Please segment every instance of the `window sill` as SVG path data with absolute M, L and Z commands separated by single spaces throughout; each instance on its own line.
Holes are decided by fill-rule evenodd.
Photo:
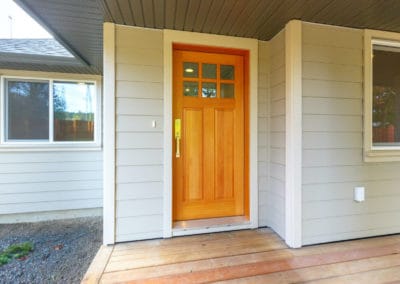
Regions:
M 79 143 L 73 144 L 75 143 L 55 144 L 43 144 L 21 143 L 7 143 L 0 145 L 0 152 L 61 152 L 84 151 L 102 151 L 101 144 L 93 143 Z
M 364 162 L 395 162 L 400 161 L 400 147 L 374 147 L 373 149 L 364 152 Z

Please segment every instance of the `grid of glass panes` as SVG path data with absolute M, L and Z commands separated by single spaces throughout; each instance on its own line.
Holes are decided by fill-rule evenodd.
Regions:
M 233 99 L 235 96 L 235 87 L 234 83 L 235 77 L 235 68 L 233 65 L 229 65 L 209 63 L 183 62 L 183 95 L 189 97 L 218 98 Z

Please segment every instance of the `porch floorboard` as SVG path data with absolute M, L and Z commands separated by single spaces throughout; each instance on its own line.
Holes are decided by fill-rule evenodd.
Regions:
M 377 283 L 400 282 L 400 235 L 396 235 L 325 244 L 305 247 L 300 249 L 289 249 L 279 237 L 269 229 L 263 229 L 238 231 L 219 233 L 124 243 L 111 246 L 102 246 L 88 270 L 82 282 L 87 283 L 133 283 L 137 282 L 156 283 L 202 283 L 206 282 L 269 283 L 286 283 L 301 282 L 324 283 Z

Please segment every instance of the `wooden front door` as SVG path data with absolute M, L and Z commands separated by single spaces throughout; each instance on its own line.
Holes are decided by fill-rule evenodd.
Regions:
M 229 55 L 219 53 L 174 49 L 173 56 L 173 117 L 174 121 L 173 138 L 173 221 L 245 215 L 246 188 L 245 177 L 245 126 L 244 73 L 244 55 Z

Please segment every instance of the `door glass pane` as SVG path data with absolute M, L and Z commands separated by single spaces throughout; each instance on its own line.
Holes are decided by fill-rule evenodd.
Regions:
M 95 87 L 93 83 L 60 82 L 54 82 L 53 87 L 54 122 L 54 141 L 94 141 L 94 132 L 95 100 Z
M 183 84 L 183 92 L 184 96 L 198 97 L 198 82 L 190 82 L 184 81 Z
M 7 126 L 6 139 L 15 140 L 49 140 L 49 82 L 31 81 L 22 81 L 6 80 L 6 104 L 7 114 L 6 118 Z
M 230 65 L 221 65 L 220 75 L 221 79 L 226 80 L 234 80 L 234 66 Z
M 217 91 L 216 88 L 216 83 L 204 83 L 206 82 L 202 83 L 202 97 L 209 98 L 215 98 L 216 96 Z
M 234 84 L 228 84 L 222 83 L 220 87 L 221 91 L 221 98 L 234 98 Z
M 193 78 L 197 78 L 198 76 L 198 63 L 188 62 L 184 62 L 183 65 L 183 75 L 184 77 Z
M 217 65 L 215 64 L 202 64 L 202 77 L 205 78 L 212 79 L 216 79 L 217 67 Z

